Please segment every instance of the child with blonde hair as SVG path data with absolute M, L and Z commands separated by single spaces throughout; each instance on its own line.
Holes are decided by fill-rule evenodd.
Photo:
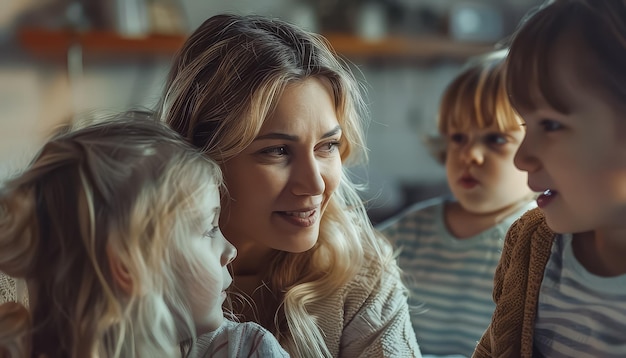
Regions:
M 438 128 L 444 150 L 436 153 L 445 165 L 448 185 L 454 197 L 441 197 L 418 203 L 379 226 L 400 252 L 398 259 L 411 293 L 409 299 L 413 309 L 411 318 L 421 350 L 426 355 L 445 355 L 470 356 L 478 340 L 488 325 L 494 308 L 491 296 L 493 277 L 507 229 L 521 214 L 533 207 L 532 193 L 526 184 L 526 174 L 514 167 L 513 156 L 524 134 L 520 119 L 513 111 L 503 85 L 503 64 L 507 52 L 503 50 L 482 56 L 469 62 L 445 90 L 439 109 Z
M 557 0 L 548 2 L 523 24 L 513 38 L 506 66 L 506 81 L 513 105 L 525 121 L 526 133 L 515 157 L 515 165 L 528 173 L 528 184 L 538 195 L 538 208 L 522 216 L 509 230 L 496 274 L 493 295 L 496 307 L 491 323 L 475 350 L 474 357 L 626 357 L 626 140 L 626 0 Z
M 236 250 L 223 236 L 218 226 L 222 180 L 220 168 L 183 142 L 178 135 L 165 126 L 153 121 L 116 119 L 56 136 L 45 145 L 27 170 L 4 186 L 0 195 L 0 270 L 12 278 L 4 281 L 4 292 L 16 292 L 8 283 L 25 282 L 28 289 L 29 308 L 15 301 L 0 305 L 0 357 L 187 357 L 196 337 L 212 331 L 221 332 L 225 323 L 222 307 L 226 290 L 232 280 L 226 266 L 235 258 Z M 261 353 L 276 352 L 278 356 L 287 356 L 274 338 L 259 326 L 237 329 L 245 346 L 256 345 L 239 356 L 266 356 Z M 229 356 L 224 347 L 208 344 L 202 352 L 195 348 L 195 355 Z M 225 341 L 209 335 L 201 337 L 201 341 Z M 228 323 L 227 332 L 236 330 Z

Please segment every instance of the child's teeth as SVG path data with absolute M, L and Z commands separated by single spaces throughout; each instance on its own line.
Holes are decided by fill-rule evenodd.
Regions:
M 543 193 L 544 196 L 550 196 L 554 193 L 549 189 L 546 189 Z

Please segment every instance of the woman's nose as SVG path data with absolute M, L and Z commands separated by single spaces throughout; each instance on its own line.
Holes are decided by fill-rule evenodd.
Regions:
M 292 179 L 292 192 L 296 195 L 304 195 L 313 196 L 322 194 L 324 192 L 325 184 L 321 167 L 322 166 L 316 158 L 312 155 L 306 158 L 303 158 L 293 166 Z

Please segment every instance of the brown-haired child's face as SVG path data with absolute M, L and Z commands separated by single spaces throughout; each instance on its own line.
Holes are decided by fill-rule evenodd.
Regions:
M 626 108 L 620 108 L 595 86 L 590 86 L 587 80 L 581 78 L 587 71 L 576 58 L 582 54 L 575 40 L 565 38 L 557 42 L 551 67 L 552 88 L 560 88 L 559 96 L 567 107 L 567 113 L 560 112 L 544 100 L 536 101 L 534 108 L 524 109 L 521 114 L 526 123 L 526 135 L 515 158 L 516 167 L 528 172 L 528 183 L 535 192 L 550 191 L 539 196 L 538 205 L 542 208 L 549 226 L 555 231 L 575 233 L 610 227 L 623 227 L 626 214 L 626 140 L 626 119 L 623 114 Z
M 510 207 L 532 194 L 527 186 L 527 177 L 526 173 L 516 168 L 513 162 L 513 157 L 524 135 L 523 129 L 502 132 L 495 126 L 480 129 L 472 128 L 462 131 L 450 130 L 446 138 L 447 146 L 445 163 L 448 183 L 453 194 L 463 208 L 472 213 L 483 214 L 492 213 Z

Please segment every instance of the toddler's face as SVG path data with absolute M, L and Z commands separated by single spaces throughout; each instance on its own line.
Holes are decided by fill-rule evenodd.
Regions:
M 190 238 L 193 252 L 196 256 L 190 273 L 183 278 L 183 286 L 189 294 L 189 300 L 198 335 L 217 329 L 222 324 L 224 315 L 222 305 L 226 297 L 226 290 L 232 282 L 232 278 L 226 266 L 236 257 L 236 248 L 224 238 L 218 226 L 220 210 L 220 200 L 219 193 L 216 188 L 205 194 L 204 205 L 205 230 Z
M 513 162 L 514 155 L 522 140 L 524 133 L 522 129 L 511 131 L 502 132 L 495 126 L 484 128 L 472 128 L 462 131 L 451 130 L 446 138 L 447 146 L 445 163 L 448 183 L 452 192 L 463 208 L 470 212 L 480 214 L 492 213 L 506 208 L 517 203 L 531 194 L 530 190 L 527 185 L 527 177 L 526 173 L 516 168 Z

